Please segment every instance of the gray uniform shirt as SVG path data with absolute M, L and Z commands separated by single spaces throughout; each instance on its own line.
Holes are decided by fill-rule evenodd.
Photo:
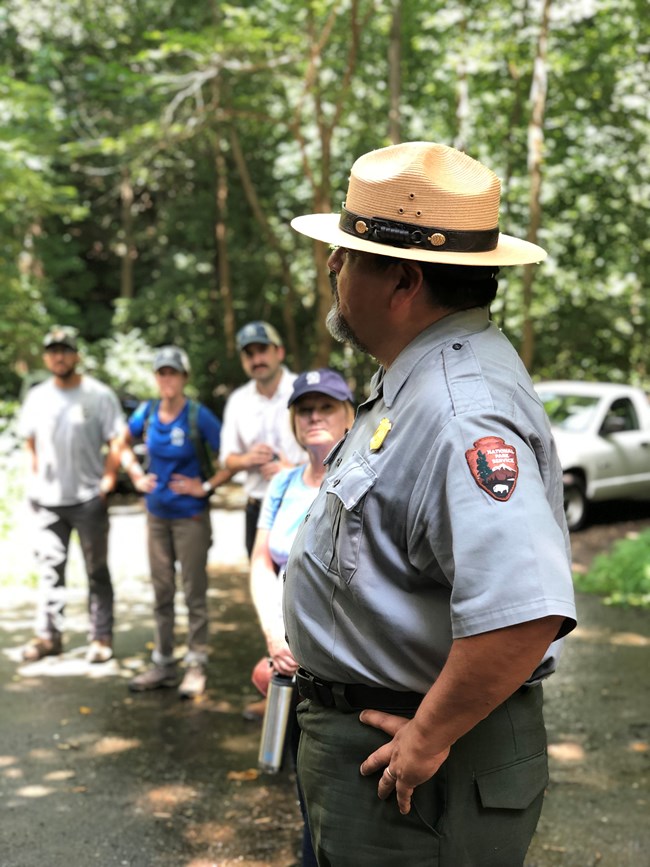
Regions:
M 28 392 L 19 417 L 18 430 L 23 438 L 34 438 L 37 458 L 37 474 L 30 482 L 28 492 L 29 497 L 44 506 L 65 506 L 85 502 L 98 496 L 105 463 L 103 445 L 121 433 L 125 422 L 118 399 L 109 388 L 90 376 L 84 374 L 78 387 L 65 390 L 56 386 L 53 377 Z
M 447 659 L 452 640 L 551 615 L 565 616 L 564 634 L 576 625 L 568 537 L 564 516 L 561 472 L 546 414 L 513 347 L 480 308 L 450 315 L 429 328 L 404 349 L 388 371 L 375 374 L 369 399 L 359 408 L 352 430 L 328 458 L 329 472 L 292 548 L 286 575 L 284 614 L 289 644 L 299 664 L 326 680 L 427 692 Z M 560 642 L 555 642 L 530 682 L 553 671 Z

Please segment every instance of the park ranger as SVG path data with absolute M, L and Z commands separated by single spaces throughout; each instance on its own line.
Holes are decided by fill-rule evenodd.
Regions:
M 329 258 L 335 300 L 327 322 L 332 335 L 374 356 L 381 364 L 349 434 L 328 456 L 328 474 L 292 548 L 286 575 L 284 613 L 289 645 L 299 664 L 301 742 L 298 769 L 319 864 L 335 867 L 422 867 L 521 867 L 538 819 L 548 776 L 540 681 L 554 671 L 563 637 L 576 625 L 560 469 L 545 412 L 513 347 L 489 319 L 488 306 L 496 294 L 498 268 L 542 261 L 546 253 L 536 245 L 498 233 L 499 181 L 491 171 L 467 155 L 439 144 L 414 142 L 366 153 L 354 164 L 342 214 L 313 214 L 294 219 L 292 226 L 305 235 L 337 246 Z

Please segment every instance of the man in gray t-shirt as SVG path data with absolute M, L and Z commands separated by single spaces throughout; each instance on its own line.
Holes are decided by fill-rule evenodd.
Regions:
M 61 653 L 64 616 L 65 571 L 71 532 L 75 528 L 79 535 L 89 583 L 90 644 L 87 657 L 90 662 L 104 662 L 112 657 L 113 591 L 107 562 L 108 524 L 106 494 L 114 488 L 119 460 L 118 437 L 125 424 L 118 399 L 109 388 L 91 377 L 77 372 L 78 358 L 76 329 L 56 326 L 44 338 L 44 364 L 53 376 L 29 391 L 19 417 L 19 432 L 24 437 L 31 460 L 31 476 L 28 483 L 28 495 L 36 524 L 35 552 L 40 574 L 40 596 L 36 620 L 36 636 L 23 648 L 23 659 L 30 661 Z

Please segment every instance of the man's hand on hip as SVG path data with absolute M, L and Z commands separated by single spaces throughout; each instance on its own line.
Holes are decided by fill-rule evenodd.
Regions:
M 427 741 L 413 720 L 375 710 L 364 710 L 360 715 L 361 722 L 379 729 L 392 736 L 392 740 L 367 757 L 360 767 L 361 774 L 367 776 L 383 769 L 378 786 L 378 796 L 385 801 L 395 789 L 399 809 L 402 814 L 409 814 L 414 789 L 431 778 L 447 758 L 450 749 L 431 755 Z

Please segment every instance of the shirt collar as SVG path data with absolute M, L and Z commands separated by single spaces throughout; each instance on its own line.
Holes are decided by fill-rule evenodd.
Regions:
M 245 385 L 250 393 L 261 400 L 270 401 L 275 401 L 284 398 L 288 399 L 292 392 L 295 375 L 291 373 L 285 365 L 281 365 L 281 378 L 275 391 L 271 397 L 267 397 L 259 392 L 257 386 L 257 382 L 250 378 Z
M 424 356 L 446 343 L 452 337 L 460 337 L 485 330 L 490 323 L 488 308 L 472 308 L 451 314 L 434 323 L 419 334 L 404 348 L 388 370 L 381 366 L 371 380 L 371 393 L 367 402 L 374 400 L 382 393 L 385 406 L 390 408 L 401 388 L 408 378 L 414 368 Z

